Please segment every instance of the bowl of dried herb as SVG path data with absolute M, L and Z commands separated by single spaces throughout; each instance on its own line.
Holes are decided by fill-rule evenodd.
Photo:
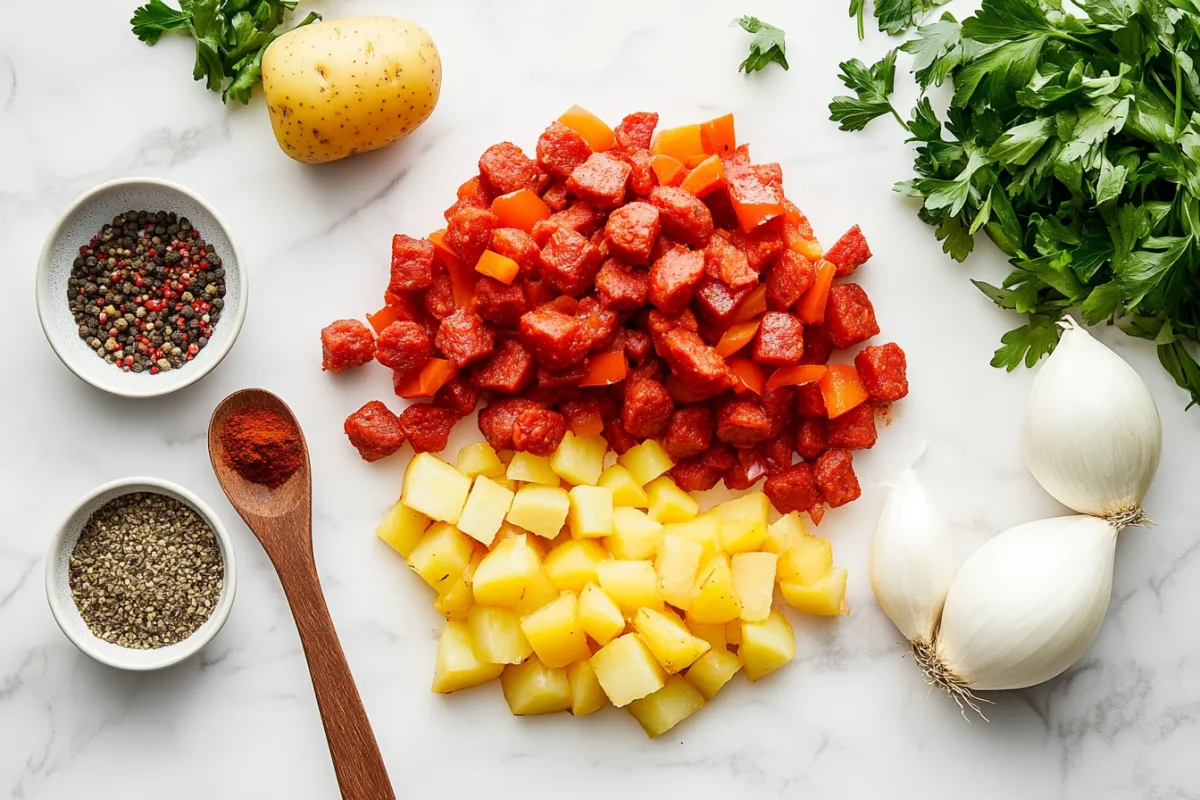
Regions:
M 46 561 L 46 591 L 52 614 L 67 637 L 85 654 L 114 668 L 146 672 L 172 666 L 195 654 L 217 634 L 228 617 L 235 596 L 236 570 L 231 538 L 211 509 L 190 491 L 168 481 L 137 476 L 100 485 L 79 502 L 55 534 Z
M 73 202 L 49 233 L 40 257 L 36 286 L 37 309 L 42 328 L 55 354 L 77 377 L 104 391 L 128 397 L 155 397 L 175 391 L 203 378 L 221 362 L 236 340 L 246 312 L 247 281 L 242 259 L 226 224 L 203 198 L 176 183 L 154 178 L 127 178 L 100 184 Z

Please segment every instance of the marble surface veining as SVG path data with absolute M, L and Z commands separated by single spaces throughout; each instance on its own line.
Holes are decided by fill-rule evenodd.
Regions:
M 330 17 L 375 13 L 406 15 L 429 28 L 445 60 L 443 97 L 432 119 L 406 142 L 320 169 L 291 162 L 275 147 L 262 99 L 230 109 L 190 80 L 191 43 L 169 36 L 152 50 L 133 38 L 126 23 L 136 0 L 61 0 L 55 3 L 6 3 L 0 34 L 0 234 L 5 264 L 0 332 L 5 349 L 0 425 L 0 798 L 331 798 L 337 790 L 298 640 L 278 583 L 260 548 L 225 501 L 209 468 L 204 439 L 210 410 L 231 390 L 257 384 L 283 395 L 304 423 L 314 463 L 315 550 L 334 618 L 400 798 L 565 797 L 1087 799 L 1200 797 L 1200 643 L 1194 615 L 1200 606 L 1200 495 L 1192 486 L 1200 425 L 1146 344 L 1108 330 L 1099 335 L 1139 369 L 1159 402 L 1166 434 L 1162 469 L 1146 504 L 1159 526 L 1121 535 L 1111 613 L 1095 644 L 1072 670 L 1045 686 L 995 697 L 989 723 L 967 723 L 946 698 L 930 694 L 870 594 L 865 555 L 886 482 L 927 441 L 921 475 L 955 525 L 960 556 L 1009 525 L 1065 511 L 1042 493 L 1024 468 L 1015 434 L 1032 374 L 995 371 L 987 363 L 1000 335 L 1015 323 L 970 286 L 967 276 L 1001 277 L 1004 260 L 986 243 L 967 265 L 952 264 L 891 183 L 908 176 L 909 153 L 888 118 L 859 135 L 840 133 L 826 118 L 838 61 L 854 56 L 873 61 L 888 45 L 879 33 L 859 44 L 842 0 L 614 0 L 604 3 L 462 0 L 351 0 L 310 3 Z M 836 622 L 797 619 L 796 663 L 757 686 L 738 679 L 702 715 L 651 743 L 626 714 L 610 710 L 591 718 L 512 718 L 496 686 L 447 698 L 428 693 L 439 620 L 425 588 L 371 532 L 397 494 L 405 456 L 367 467 L 343 439 L 341 419 L 368 399 L 392 397 L 388 372 L 371 368 L 338 377 L 320 374 L 317 331 L 334 318 L 360 316 L 380 303 L 391 233 L 432 231 L 484 147 L 507 138 L 530 150 L 545 123 L 576 101 L 613 121 L 630 110 L 657 109 L 668 126 L 732 111 L 757 160 L 781 162 L 787 190 L 828 243 L 859 221 L 877 255 L 861 272 L 885 333 L 909 352 L 913 390 L 874 449 L 856 459 L 865 496 L 821 525 L 850 574 L 851 616 Z M 170 177 L 206 195 L 228 220 L 252 272 L 249 315 L 237 346 L 212 376 L 163 400 L 133 402 L 97 393 L 68 373 L 40 336 L 33 303 L 34 269 L 43 237 L 69 201 L 98 182 L 130 174 Z M 177 480 L 205 497 L 231 527 L 242 569 L 235 608 L 224 630 L 198 658 L 161 674 L 125 675 L 90 662 L 64 639 L 47 611 L 42 580 L 46 543 L 69 505 L 99 482 L 137 473 Z M 791 70 L 738 75 L 748 36 L 727 26 L 744 12 L 787 29 Z M 471 426 L 463 424 L 450 447 L 467 442 Z

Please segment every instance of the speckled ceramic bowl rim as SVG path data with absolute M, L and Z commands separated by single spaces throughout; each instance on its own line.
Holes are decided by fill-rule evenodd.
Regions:
M 192 492 L 173 482 L 151 477 L 129 477 L 108 482 L 97 487 L 80 499 L 66 516 L 53 537 L 47 554 L 45 576 L 47 600 L 54 619 L 67 638 L 82 652 L 99 662 L 115 668 L 131 671 L 154 671 L 178 664 L 198 652 L 221 630 L 230 613 L 236 593 L 237 571 L 232 541 L 227 531 L 211 508 Z M 81 512 L 93 504 L 97 508 L 114 499 L 135 492 L 156 493 L 179 500 L 192 508 L 211 528 L 221 550 L 224 568 L 224 584 L 216 605 L 207 620 L 186 639 L 173 645 L 153 650 L 131 650 L 102 640 L 91 633 L 74 604 L 69 586 L 62 585 L 68 570 L 62 569 L 62 558 L 68 558 L 87 519 Z
M 245 266 L 243 255 L 224 219 L 209 202 L 197 193 L 173 181 L 152 177 L 129 177 L 106 181 L 83 193 L 65 209 L 47 235 L 39 258 L 35 289 L 38 318 L 46 338 L 58 358 L 74 375 L 95 388 L 120 396 L 139 399 L 163 396 L 189 386 L 203 378 L 222 362 L 236 341 L 243 325 L 248 303 L 248 271 Z M 56 301 L 48 295 L 47 277 L 55 244 L 68 221 L 77 210 L 105 191 L 118 187 L 144 185 L 157 185 L 186 196 L 204 209 L 222 229 L 232 251 L 239 281 L 239 297 L 232 319 L 222 321 L 231 327 L 229 337 L 207 364 L 199 365 L 183 379 L 142 390 L 121 387 L 98 381 L 76 369 L 49 323 L 51 311 L 46 304 Z

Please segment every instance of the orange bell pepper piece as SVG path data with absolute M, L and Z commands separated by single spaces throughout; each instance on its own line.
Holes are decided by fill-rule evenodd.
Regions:
M 580 383 L 580 387 L 588 387 L 607 386 L 625 379 L 627 368 L 626 358 L 624 352 L 607 352 L 595 355 L 589 361 L 587 374 Z
M 684 179 L 686 172 L 686 168 L 682 162 L 670 156 L 660 154 L 652 156 L 651 166 L 658 179 L 659 185 L 666 186 L 678 186 Z
M 698 166 L 710 157 L 708 154 L 702 153 L 690 156 L 684 160 L 684 164 L 687 169 L 691 170 Z
M 725 331 L 715 348 L 718 355 L 727 358 L 735 353 L 747 344 L 752 341 L 758 329 L 760 323 L 759 319 L 747 322 L 733 325 Z
M 820 381 L 827 372 L 827 367 L 823 365 L 799 365 L 795 366 L 777 369 L 767 381 L 766 387 L 767 391 L 786 386 L 795 386 Z
M 536 222 L 546 219 L 551 215 L 551 210 L 539 196 L 528 188 L 524 188 L 517 191 L 499 196 L 494 199 L 491 206 L 492 212 L 498 216 L 505 227 L 517 228 L 529 233 Z
M 658 131 L 654 137 L 650 148 L 652 153 L 668 155 L 683 163 L 691 156 L 705 154 L 701 138 L 700 127 L 697 123 Z
M 450 279 L 455 305 L 461 307 L 473 307 L 475 299 L 475 284 L 478 276 L 475 270 L 469 267 L 457 256 L 443 255 L 441 260 L 445 265 Z
M 702 144 L 705 152 L 709 154 L 726 155 L 732 154 L 736 148 L 736 140 L 733 114 L 727 114 L 700 124 L 700 129 Z
M 367 314 L 367 320 L 377 334 L 382 332 L 387 326 L 401 319 L 399 311 L 395 306 L 387 305 L 373 314 Z
M 451 362 L 445 359 L 431 358 L 425 365 L 420 372 L 401 385 L 395 387 L 396 395 L 406 399 L 426 397 L 432 396 L 455 375 L 456 370 Z
M 821 259 L 817 264 L 814 282 L 796 304 L 795 311 L 802 323 L 809 324 L 819 324 L 824 321 L 825 309 L 836 267 L 830 262 Z
M 817 261 L 823 254 L 823 250 L 816 238 L 807 218 L 795 205 L 785 199 L 784 204 L 785 211 L 782 229 L 782 234 L 786 247 L 812 261 Z
M 703 395 L 696 392 L 686 386 L 675 376 L 671 374 L 666 380 L 664 385 L 668 392 L 675 401 L 680 404 L 685 404 L 703 401 L 711 398 L 711 395 Z
M 690 171 L 680 186 L 698 197 L 703 197 L 725 184 L 724 164 L 719 156 L 714 155 L 708 157 Z
M 767 311 L 767 285 L 761 282 L 739 305 L 733 320 L 734 323 L 744 323 L 762 316 Z
M 749 233 L 768 221 L 784 214 L 784 208 L 782 194 L 776 186 L 764 184 L 754 171 L 750 163 L 747 149 L 743 147 L 738 149 L 733 155 L 724 158 L 726 178 L 731 203 L 743 231 Z
M 587 142 L 594 152 L 601 152 L 611 149 L 615 143 L 615 137 L 611 128 L 595 115 L 578 105 L 574 105 L 558 118 L 560 122 L 579 133 Z
M 434 244 L 437 249 L 442 253 L 457 259 L 458 257 L 457 251 L 446 242 L 445 237 L 447 232 L 446 229 L 439 229 L 428 235 L 427 239 Z
M 862 384 L 854 366 L 846 364 L 832 364 L 827 367 L 826 375 L 820 379 L 820 388 L 825 402 L 828 418 L 833 419 L 851 410 L 867 400 L 868 393 Z
M 519 272 L 519 264 L 514 260 L 490 250 L 485 250 L 475 268 L 476 272 L 493 278 L 507 285 L 512 283 Z
M 766 379 L 763 370 L 759 364 L 748 358 L 738 357 L 727 361 L 728 365 L 733 372 L 737 381 L 734 386 L 735 393 L 743 394 L 748 391 L 761 396 L 765 390 Z

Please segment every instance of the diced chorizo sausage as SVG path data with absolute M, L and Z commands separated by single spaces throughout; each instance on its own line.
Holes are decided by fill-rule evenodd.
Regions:
M 818 504 L 821 499 L 810 465 L 806 463 L 798 463 L 769 478 L 764 486 L 764 492 L 775 509 L 781 514 L 808 511 Z
M 790 467 L 793 463 L 794 449 L 796 435 L 794 431 L 788 429 L 777 436 L 770 438 L 758 446 L 766 463 L 768 476 L 773 476 Z
M 579 303 L 576 313 L 580 319 L 582 326 L 582 335 L 588 341 L 588 352 L 600 352 L 608 350 L 620 325 L 620 320 L 616 312 L 603 307 L 594 297 L 585 297 Z
M 622 414 L 622 426 L 632 436 L 640 438 L 648 438 L 656 436 L 664 429 L 674 409 L 673 400 L 660 382 L 647 378 L 631 378 L 626 384 Z
M 626 161 L 610 153 L 593 153 L 585 162 L 574 169 L 567 180 L 567 189 L 582 200 L 598 208 L 616 208 L 624 202 L 626 189 L 632 169 Z
M 777 261 L 768 268 L 766 279 L 767 289 L 767 300 L 770 307 L 782 311 L 789 310 L 804 294 L 812 285 L 815 279 L 815 266 L 801 255 L 786 248 Z
M 730 198 L 727 192 L 722 189 L 707 194 L 702 200 L 709 210 L 713 220 L 714 227 L 718 229 L 731 230 L 738 228 L 739 224 Z
M 819 457 L 812 466 L 813 478 L 822 496 L 830 507 L 839 507 L 856 499 L 861 496 L 861 489 L 853 468 L 853 460 L 850 452 L 843 449 L 831 449 Z
M 861 381 L 871 400 L 881 403 L 895 401 L 907 396 L 909 387 L 906 375 L 906 357 L 904 352 L 896 343 L 890 343 L 880 346 L 867 346 L 855 356 L 855 366 Z
M 630 191 L 639 197 L 647 197 L 659 183 L 653 168 L 653 155 L 648 149 L 637 149 L 628 152 L 627 156 L 631 167 L 629 186 Z
M 491 356 L 474 368 L 471 377 L 472 383 L 481 389 L 507 394 L 515 394 L 525 389 L 533 379 L 535 371 L 534 357 L 515 339 L 507 339 L 499 344 Z
M 458 417 L 448 409 L 425 403 L 414 403 L 404 410 L 399 417 L 400 424 L 407 439 L 416 453 L 439 452 L 445 449 L 450 432 Z
M 820 417 L 804 417 L 799 422 L 797 432 L 796 449 L 802 458 L 812 462 L 829 448 L 827 420 Z
M 527 280 L 522 283 L 522 289 L 526 299 L 526 308 L 531 310 L 550 303 L 555 300 L 558 295 L 551 285 L 544 281 Z
M 581 361 L 575 364 L 559 370 L 550 370 L 543 366 L 537 370 L 537 386 L 544 389 L 557 389 L 565 387 L 575 387 L 587 376 L 587 365 L 585 361 Z
M 703 246 L 713 231 L 713 217 L 708 207 L 691 193 L 681 188 L 657 186 L 649 195 L 649 202 L 661 210 L 663 231 L 670 237 L 694 246 Z
M 563 439 L 567 430 L 564 418 L 558 413 L 548 409 L 536 407 L 525 409 L 519 412 L 514 419 L 512 435 L 513 449 L 539 456 L 547 457 L 553 454 Z
M 650 147 L 655 129 L 659 120 L 659 115 L 655 112 L 635 112 L 626 116 L 614 129 L 614 134 L 616 146 L 624 150 L 645 149 Z
M 618 260 L 610 258 L 602 264 L 595 277 L 595 285 L 600 302 L 606 307 L 615 310 L 633 310 L 645 305 L 648 294 L 649 281 L 648 274 L 642 270 L 635 270 Z
M 798 414 L 803 417 L 823 418 L 827 416 L 827 412 L 823 396 L 818 383 L 813 382 L 800 385 L 796 387 L 796 409 Z
M 783 197 L 779 185 L 765 183 L 750 164 L 748 149 L 743 144 L 735 153 L 723 157 L 727 189 L 730 196 L 737 205 L 745 207 L 764 206 L 775 206 L 782 210 Z
M 768 465 L 759 448 L 746 448 L 737 451 L 737 462 L 724 474 L 724 484 L 728 489 L 736 491 L 744 491 L 749 489 L 756 483 L 768 474 Z
M 337 372 L 367 363 L 374 358 L 376 346 L 375 337 L 371 330 L 357 320 L 338 320 L 321 330 L 322 356 L 322 370 Z
M 437 348 L 459 369 L 470 363 L 480 360 L 490 354 L 494 348 L 494 333 L 477 313 L 467 308 L 457 308 L 452 314 L 441 321 L 435 341 Z
M 733 320 L 741 303 L 752 290 L 747 284 L 735 289 L 721 280 L 706 276 L 695 293 L 694 304 L 699 318 L 718 332 L 724 331 Z M 720 237 L 713 237 L 715 242 Z
M 344 423 L 344 432 L 365 461 L 372 462 L 388 456 L 399 450 L 405 440 L 405 433 L 398 417 L 394 414 L 380 401 L 370 401 L 347 417 Z
M 718 438 L 738 448 L 749 448 L 765 440 L 769 436 L 771 427 L 770 421 L 761 403 L 751 400 L 734 400 L 721 406 L 716 413 L 716 433 Z
M 540 249 L 531 235 L 517 228 L 498 228 L 491 231 L 489 243 L 489 249 L 498 254 L 516 261 L 520 268 L 519 277 L 523 279 L 536 278 L 540 273 Z
M 592 154 L 591 148 L 581 135 L 559 121 L 555 121 L 542 133 L 537 142 L 536 149 L 537 162 L 541 169 L 553 177 L 565 180 L 575 168 L 584 163 Z
M 506 398 L 490 402 L 478 415 L 478 427 L 486 442 L 496 451 L 514 449 L 513 430 L 517 416 L 525 410 L 540 408 L 539 404 L 524 398 Z
M 563 293 L 574 296 L 581 295 L 591 287 L 601 259 L 600 252 L 588 239 L 569 229 L 561 228 L 554 232 L 542 249 L 540 259 L 542 279 Z
M 804 354 L 800 363 L 806 365 L 823 365 L 827 363 L 834 350 L 833 343 L 827 328 L 823 323 L 819 325 L 806 325 L 804 333 Z
M 464 373 L 458 373 L 439 389 L 434 396 L 434 403 L 449 410 L 460 418 L 469 415 L 475 408 L 479 401 L 481 393 L 479 388 L 472 384 Z
M 519 284 L 505 284 L 488 276 L 481 276 L 476 284 L 475 293 L 479 314 L 489 322 L 506 327 L 515 327 L 519 322 L 520 316 L 528 310 L 524 291 Z
M 599 220 L 595 211 L 585 203 L 577 202 L 566 209 L 553 214 L 547 219 L 538 221 L 533 227 L 531 234 L 539 247 L 544 247 L 554 233 L 561 229 L 573 231 L 584 237 L 590 237 L 596 231 Z
M 880 332 L 873 307 L 866 293 L 859 284 L 852 283 L 834 285 L 830 290 L 826 307 L 824 324 L 835 347 L 844 348 L 857 344 L 876 335 Z
M 522 344 L 544 365 L 552 369 L 565 368 L 583 359 L 590 344 L 585 335 L 580 320 L 549 307 L 541 307 L 525 313 L 519 323 L 519 333 Z
M 447 273 L 443 272 L 436 276 L 432 285 L 422 293 L 422 298 L 425 309 L 434 320 L 439 321 L 453 313 L 456 308 L 451 281 Z
M 568 206 L 569 202 L 569 198 L 564 179 L 561 181 L 556 181 L 549 185 L 542 195 L 542 199 L 552 212 L 559 212 L 565 210 Z
M 611 254 L 630 264 L 641 265 L 648 264 L 651 252 L 661 230 L 660 210 L 646 202 L 634 201 L 612 212 L 607 221 L 605 229 L 605 237 Z
M 765 392 L 762 398 L 762 404 L 771 422 L 770 437 L 774 438 L 782 434 L 791 423 L 795 416 L 795 402 L 794 391 L 789 387 L 778 387 Z
M 611 449 L 619 455 L 623 454 L 639 442 L 625 429 L 622 420 L 622 414 L 619 409 L 615 409 L 602 411 L 603 427 L 603 435 Z
M 864 403 L 828 421 L 828 430 L 829 444 L 831 448 L 854 449 L 869 449 L 876 443 L 877 433 L 873 408 L 870 404 Z
M 766 366 L 783 367 L 798 365 L 803 355 L 804 349 L 804 327 L 798 318 L 787 312 L 769 311 L 762 316 L 754 342 L 753 356 L 755 361 Z
M 385 291 L 384 300 L 386 305 L 396 313 L 398 319 L 413 321 L 418 321 L 423 314 L 422 298 L 420 292 L 395 292 Z
M 783 173 L 781 165 L 777 163 L 772 162 L 763 164 L 755 165 L 752 167 L 756 175 L 763 184 L 769 186 L 773 185 L 777 187 L 782 187 Z
M 503 142 L 488 148 L 479 159 L 479 172 L 485 186 L 495 194 L 505 194 L 525 188 L 535 191 L 539 191 L 542 175 L 535 163 L 527 157 L 519 147 L 509 142 Z
M 704 257 L 702 252 L 690 251 L 682 247 L 667 252 L 653 264 L 650 271 L 648 296 L 651 303 L 668 316 L 676 316 L 686 308 L 699 284 L 704 277 Z
M 430 359 L 432 351 L 430 341 L 424 330 L 418 323 L 407 321 L 398 321 L 390 324 L 380 333 L 376 346 L 375 358 L 381 363 L 407 378 L 419 372 Z
M 734 375 L 723 358 L 693 331 L 677 328 L 666 332 L 662 338 L 664 355 L 673 373 L 688 388 L 699 393 L 716 392 L 733 387 Z
M 782 237 L 775 224 L 764 224 L 750 233 L 737 230 L 731 234 L 731 244 L 745 254 L 749 267 L 756 275 L 760 275 L 781 256 L 785 249 Z
M 603 423 L 599 401 L 592 399 L 584 399 L 564 402 L 559 406 L 559 410 L 566 421 L 568 428 L 575 436 L 590 437 L 596 437 L 601 435 L 603 431 Z
M 472 208 L 464 208 L 455 213 L 449 220 L 445 240 L 460 256 L 469 267 L 474 267 L 482 254 L 489 247 L 492 231 L 501 225 L 499 218 L 489 210 Z
M 432 285 L 434 274 L 434 245 L 427 240 L 413 238 L 402 234 L 395 234 L 393 238 L 390 277 L 388 291 L 394 292 L 415 291 L 424 289 Z
M 711 444 L 715 423 L 711 407 L 705 404 L 698 404 L 675 410 L 668 422 L 663 438 L 663 446 L 671 457 L 676 460 L 687 459 L 701 454 L 707 450 Z
M 722 236 L 713 235 L 705 249 L 705 264 L 707 274 L 712 278 L 717 279 L 734 288 L 753 285 L 758 282 L 758 273 L 751 269 L 746 255 Z
M 724 475 L 724 471 L 715 469 L 704 462 L 703 457 L 696 457 L 677 462 L 668 473 L 679 488 L 687 492 L 705 491 L 713 489 Z
M 623 351 L 634 364 L 642 364 L 651 353 L 652 341 L 650 336 L 645 330 L 619 327 L 610 346 L 610 351 Z
M 869 259 L 872 254 L 859 226 L 855 225 L 846 233 L 824 254 L 824 258 L 835 266 L 835 277 L 846 277 Z

